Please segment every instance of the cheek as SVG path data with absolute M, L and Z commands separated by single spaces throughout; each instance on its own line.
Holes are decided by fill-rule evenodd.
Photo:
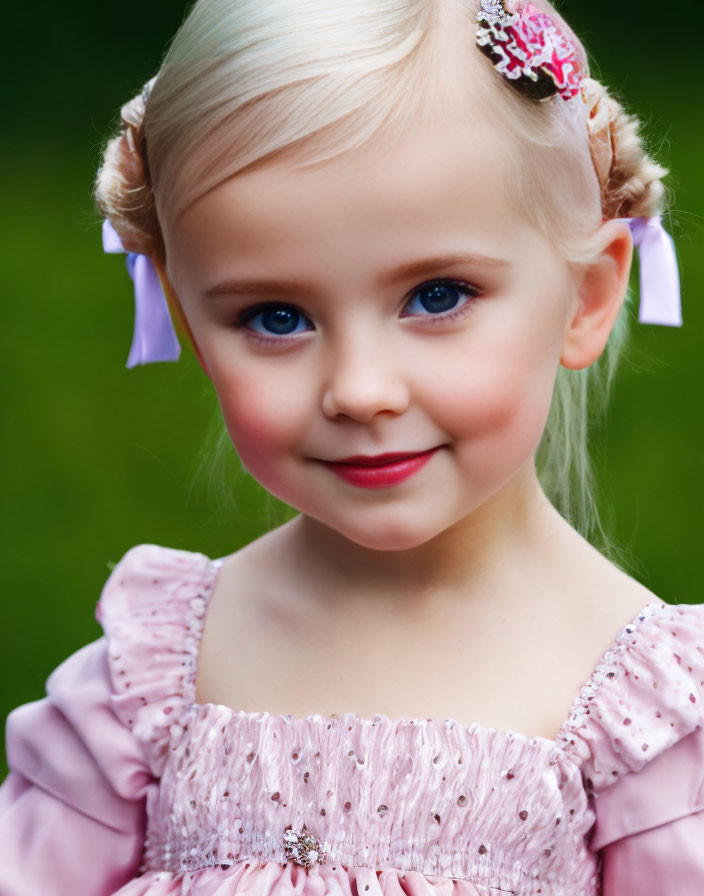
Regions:
M 448 431 L 468 440 L 470 450 L 500 455 L 519 456 L 536 449 L 542 435 L 549 411 L 558 363 L 554 347 L 544 340 L 539 344 L 523 338 L 507 339 L 500 342 L 494 341 L 471 353 L 460 366 L 449 365 L 444 371 L 438 371 L 444 388 L 436 392 L 437 423 Z
M 213 380 L 227 429 L 239 458 L 252 475 L 265 485 L 271 482 L 272 464 L 297 446 L 306 418 L 300 391 L 285 387 L 286 379 L 268 376 L 263 372 L 253 375 L 239 374 L 230 370 L 226 375 L 214 373 Z

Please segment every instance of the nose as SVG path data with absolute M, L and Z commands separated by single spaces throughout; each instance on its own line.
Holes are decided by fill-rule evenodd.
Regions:
M 398 416 L 408 408 L 410 397 L 408 378 L 392 346 L 380 344 L 384 341 L 359 334 L 354 338 L 348 335 L 344 341 L 330 350 L 322 399 L 322 412 L 330 419 L 348 418 L 361 422 L 370 422 L 377 414 L 388 413 Z

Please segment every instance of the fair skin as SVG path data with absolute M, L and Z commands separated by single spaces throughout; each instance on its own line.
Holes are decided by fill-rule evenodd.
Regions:
M 445 717 L 547 737 L 555 736 L 579 688 L 619 628 L 656 596 L 606 561 L 557 514 L 538 485 L 534 457 L 545 425 L 558 365 L 579 369 L 592 363 L 603 350 L 625 294 L 632 249 L 627 225 L 613 220 L 600 227 L 600 252 L 578 276 L 526 217 L 511 189 L 489 127 L 458 128 L 442 120 L 406 139 L 384 139 L 311 169 L 296 168 L 286 157 L 253 167 L 202 196 L 165 229 L 168 265 L 162 272 L 185 312 L 201 365 L 217 392 L 228 431 L 244 465 L 268 490 L 300 511 L 300 516 L 228 558 L 209 606 L 198 663 L 197 701 L 300 715 L 353 711 L 366 718 L 378 712 L 397 718 Z M 324 464 L 347 456 L 437 450 L 417 473 L 397 484 L 373 489 L 347 482 Z M 411 262 L 462 253 L 466 258 L 384 282 L 384 274 Z M 251 280 L 287 282 L 288 286 L 254 293 Z M 251 281 L 240 293 L 220 285 L 234 279 Z M 263 313 L 262 302 L 275 303 L 276 314 Z

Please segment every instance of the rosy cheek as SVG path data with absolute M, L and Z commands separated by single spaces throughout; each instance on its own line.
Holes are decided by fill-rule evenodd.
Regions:
M 227 427 L 234 444 L 238 451 L 250 450 L 268 453 L 275 449 L 282 437 L 280 417 L 269 408 L 265 401 L 257 400 L 256 393 L 244 395 L 229 395 L 221 396 L 221 406 Z
M 299 434 L 302 411 L 286 394 L 282 394 L 281 383 L 268 383 L 265 377 L 255 378 L 234 376 L 230 374 L 226 377 L 215 378 L 215 385 L 225 423 L 235 449 L 242 462 L 252 475 L 268 488 L 276 487 L 276 463 L 286 454 L 294 451 Z
M 496 358 L 476 357 L 458 376 L 458 371 L 447 371 L 441 380 L 447 385 L 440 393 L 436 393 L 437 425 L 459 439 L 466 438 L 465 448 L 476 458 L 481 454 L 482 462 L 490 465 L 510 457 L 518 458 L 535 449 L 540 440 L 549 409 L 554 378 L 549 361 L 526 363 L 515 352 L 498 357 L 513 357 L 511 362 L 497 363 Z

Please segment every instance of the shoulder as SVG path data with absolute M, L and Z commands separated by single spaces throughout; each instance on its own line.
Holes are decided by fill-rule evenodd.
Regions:
M 146 748 L 154 770 L 157 774 L 169 740 L 192 702 L 200 635 L 209 595 L 221 564 L 200 553 L 174 549 L 152 544 L 141 544 L 132 548 L 117 562 L 102 590 L 96 609 L 96 617 L 104 631 L 107 644 L 107 659 L 113 694 L 111 708 Z
M 669 604 L 654 599 L 633 620 L 622 628 L 576 699 L 569 719 L 561 735 L 565 748 L 580 764 L 590 792 L 597 796 L 624 776 L 640 770 L 704 724 L 704 604 Z

